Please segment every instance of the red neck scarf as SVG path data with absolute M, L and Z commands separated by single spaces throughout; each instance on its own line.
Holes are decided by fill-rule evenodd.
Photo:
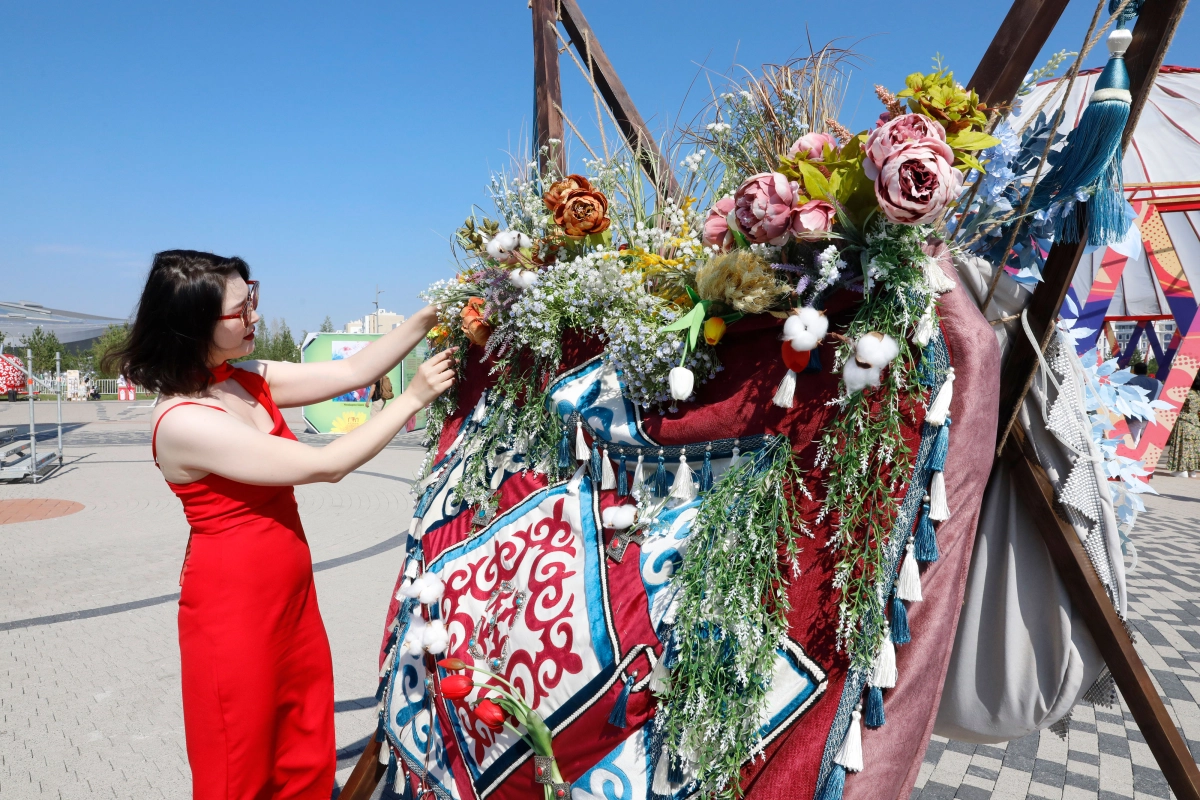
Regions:
M 224 362 L 211 368 L 210 371 L 213 383 L 221 383 L 228 379 L 233 375 L 235 368 L 227 362 Z

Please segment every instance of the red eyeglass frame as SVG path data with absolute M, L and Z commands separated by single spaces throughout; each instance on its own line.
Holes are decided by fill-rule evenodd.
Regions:
M 251 311 L 257 309 L 259 294 L 259 288 L 260 282 L 256 280 L 248 280 L 246 282 L 249 288 L 246 300 L 241 311 L 234 314 L 219 316 L 217 320 L 241 319 L 245 327 L 249 327 Z

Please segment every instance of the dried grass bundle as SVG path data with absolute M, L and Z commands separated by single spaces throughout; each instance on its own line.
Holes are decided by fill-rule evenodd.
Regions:
M 702 299 L 726 303 L 736 310 L 748 314 L 763 313 L 788 293 L 790 287 L 780 282 L 769 265 L 760 257 L 746 250 L 739 250 L 715 256 L 699 267 L 696 274 L 696 292 Z

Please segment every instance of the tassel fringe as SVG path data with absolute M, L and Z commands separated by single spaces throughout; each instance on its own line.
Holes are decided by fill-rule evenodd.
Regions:
M 671 797 L 674 793 L 671 787 L 668 775 L 669 773 L 671 756 L 668 748 L 665 744 L 661 750 L 654 774 L 651 790 L 654 794 L 666 797 Z
M 629 696 L 637 674 L 627 677 L 610 714 L 608 721 L 610 725 L 623 729 L 627 727 L 627 705 Z
M 951 419 L 947 417 L 935 437 L 926 461 L 927 468 L 931 471 L 944 471 L 948 453 Z
M 559 470 L 568 470 L 571 466 L 570 442 L 568 430 L 565 426 L 562 431 L 558 447 L 557 460 L 557 466 Z
M 581 418 L 577 417 L 576 424 L 575 451 L 575 460 L 578 462 L 587 462 L 590 457 L 590 450 L 587 445 L 583 432 Z
M 894 593 L 891 602 L 890 629 L 892 642 L 896 645 L 908 644 L 911 640 L 906 608 L 903 603 Z
M 950 511 L 947 500 L 944 475 L 943 471 L 933 472 L 930 484 L 930 502 L 929 515 L 930 519 L 940 522 L 950 518 Z
M 844 739 L 834 759 L 834 763 L 841 765 L 849 772 L 860 772 L 864 769 L 861 730 L 861 703 L 852 713 L 850 724 Z
M 832 768 L 820 793 L 816 800 L 842 800 L 845 786 L 846 772 L 845 768 L 835 763 Z
M 624 497 L 629 496 L 629 480 L 627 468 L 627 460 L 623 451 L 619 458 L 619 464 L 617 476 L 617 492 L 619 497 Z
M 922 507 L 920 518 L 914 536 L 914 550 L 916 559 L 921 562 L 928 563 L 937 561 L 939 557 L 935 531 L 931 520 L 930 507 L 930 498 L 926 497 Z M 934 473 L 938 476 L 942 473 Z
M 901 601 L 916 602 L 923 601 L 922 587 L 919 569 L 915 553 L 914 538 L 910 536 L 908 543 L 906 544 L 904 560 L 901 567 L 895 590 L 897 596 Z
M 640 500 L 645 488 L 644 481 L 644 456 L 639 453 L 635 468 L 633 480 L 630 490 L 632 495 Z
M 885 629 L 878 652 L 876 656 L 869 682 L 871 686 L 887 689 L 894 688 L 898 680 L 898 673 L 896 661 L 895 645 L 891 640 L 889 632 Z
M 694 500 L 696 496 L 695 482 L 685 454 L 681 453 L 679 462 L 669 494 L 671 498 L 686 502 Z
M 788 369 L 780 383 L 774 396 L 772 401 L 775 406 L 789 409 L 793 407 L 797 379 L 797 375 L 793 370 Z
M 664 498 L 668 496 L 670 487 L 669 476 L 665 466 L 665 461 L 661 449 L 658 456 L 656 469 L 653 480 L 653 493 L 655 497 Z
M 598 442 L 594 439 L 591 446 L 588 460 L 589 472 L 595 485 L 600 485 L 603 479 L 601 457 Z
M 705 449 L 704 459 L 699 478 L 699 490 L 702 492 L 709 492 L 712 488 L 714 479 L 711 462 L 711 445 Z
M 940 426 L 945 422 L 953 396 L 954 368 L 949 367 L 946 379 L 933 402 L 930 405 L 924 421 L 933 426 Z
M 882 727 L 886 721 L 884 710 L 882 687 L 872 686 L 868 690 L 863 722 L 869 728 L 875 729 Z
M 651 693 L 660 696 L 665 695 L 669 689 L 670 673 L 666 663 L 667 661 L 666 652 L 664 648 L 664 653 L 656 662 L 652 670 L 648 684 L 648 688 Z
M 617 488 L 617 479 L 609 455 L 608 449 L 606 446 L 601 453 L 601 490 L 611 490 Z

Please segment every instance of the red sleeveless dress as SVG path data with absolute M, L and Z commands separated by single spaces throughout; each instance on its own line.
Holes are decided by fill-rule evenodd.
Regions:
M 253 486 L 212 474 L 189 484 L 168 484 L 181 501 L 192 530 L 182 575 L 178 617 L 186 746 L 193 777 L 193 800 L 264 800 L 271 797 L 328 800 L 333 789 L 336 764 L 331 651 L 317 604 L 310 553 L 299 516 L 292 486 Z M 235 368 L 231 376 L 270 412 L 274 424 L 271 434 L 295 440 L 261 375 Z M 213 371 L 222 379 L 227 373 L 219 368 Z

